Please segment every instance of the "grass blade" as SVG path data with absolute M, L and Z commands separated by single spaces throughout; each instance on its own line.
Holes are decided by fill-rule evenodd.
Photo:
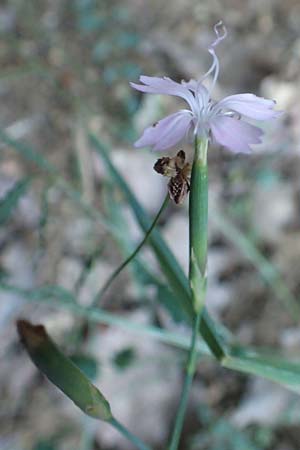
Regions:
M 300 361 L 290 361 L 272 351 L 258 351 L 254 349 L 249 349 L 241 347 L 236 348 L 231 350 L 230 355 L 225 357 L 222 363 L 223 367 L 254 375 L 259 376 L 278 383 L 295 392 L 300 393 Z
M 170 332 L 158 327 L 150 325 L 141 325 L 130 320 L 125 317 L 118 316 L 105 311 L 103 309 L 92 307 L 86 308 L 77 303 L 75 298 L 72 293 L 61 287 L 55 285 L 47 286 L 30 290 L 13 286 L 5 283 L 0 283 L 0 291 L 12 292 L 21 296 L 27 301 L 43 305 L 47 305 L 52 307 L 65 309 L 91 322 L 120 327 L 125 330 L 136 334 L 158 340 L 160 342 L 180 348 L 188 350 L 190 341 L 189 337 Z M 199 354 L 209 356 L 210 352 L 204 342 L 200 341 L 197 347 Z
M 98 308 L 85 308 L 76 303 L 75 299 L 72 294 L 64 289 L 57 286 L 50 286 L 33 290 L 23 289 L 1 283 L 0 290 L 15 292 L 24 297 L 27 301 L 42 304 L 46 304 L 53 307 L 66 309 L 81 317 L 83 317 L 91 321 L 119 327 L 136 334 L 152 338 L 165 343 L 185 350 L 189 349 L 190 341 L 189 337 L 166 331 L 154 326 L 140 325 L 125 318 L 108 313 Z M 300 393 L 300 362 L 286 359 L 274 351 L 268 350 L 263 351 L 253 348 L 250 349 L 238 346 L 230 349 L 230 354 L 223 358 L 221 363 L 223 367 L 244 373 L 259 376 L 278 383 L 295 392 Z M 198 341 L 197 346 L 197 351 L 200 356 L 211 356 L 209 351 L 202 341 Z

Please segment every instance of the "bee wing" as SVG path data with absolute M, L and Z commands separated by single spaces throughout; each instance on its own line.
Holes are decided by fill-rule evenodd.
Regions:
M 176 165 L 178 170 L 183 169 L 185 162 L 185 160 L 186 156 L 184 151 L 183 150 L 179 150 L 175 158 L 176 160 Z
M 168 184 L 168 190 L 170 197 L 176 204 L 182 204 L 187 195 L 189 190 L 189 186 L 187 180 L 180 174 L 179 174 L 172 178 L 171 178 Z

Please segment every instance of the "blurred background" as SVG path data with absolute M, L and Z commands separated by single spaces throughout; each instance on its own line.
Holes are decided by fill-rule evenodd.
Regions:
M 209 154 L 210 180 L 210 236 L 208 310 L 229 329 L 242 344 L 281 349 L 285 353 L 299 353 L 300 239 L 300 108 L 300 0 L 203 0 L 122 0 L 2 0 L 0 8 L 0 192 L 2 209 L 0 236 L 0 450 L 128 450 L 133 448 L 108 426 L 86 418 L 36 371 L 18 341 L 15 329 L 15 319 L 22 317 L 44 324 L 57 343 L 101 388 L 119 419 L 157 449 L 165 449 L 182 381 L 185 354 L 150 338 L 105 323 L 95 324 L 65 308 L 73 295 L 82 307 L 91 306 L 97 293 L 108 277 L 140 237 L 139 231 L 122 196 L 113 184 L 101 162 L 91 150 L 85 130 L 92 130 L 111 150 L 111 157 L 149 213 L 153 216 L 162 203 L 166 190 L 166 180 L 151 169 L 158 156 L 146 150 L 134 150 L 133 143 L 145 126 L 176 110 L 182 103 L 174 98 L 141 95 L 130 88 L 129 81 L 137 81 L 140 74 L 168 76 L 176 80 L 198 78 L 207 70 L 211 62 L 205 47 L 213 40 L 212 26 L 222 18 L 228 29 L 228 38 L 218 47 L 221 69 L 215 93 L 216 99 L 235 93 L 248 92 L 274 99 L 285 113 L 276 123 L 263 124 L 266 136 L 262 145 L 256 147 L 251 156 L 233 155 L 219 148 L 211 148 Z M 199 367 L 190 402 L 181 448 L 187 450 L 300 450 L 300 397 L 271 382 L 222 369 L 213 362 L 203 360 Z M 144 277 L 143 264 L 158 272 L 151 251 L 145 250 L 138 262 L 122 273 L 105 295 L 102 306 L 112 313 L 140 324 L 157 324 L 185 334 L 186 329 L 175 324 L 158 303 L 166 295 Z M 161 221 L 163 234 L 186 271 L 188 254 L 187 203 L 181 207 L 169 206 Z M 119 231 L 117 240 L 101 222 L 101 216 Z M 72 189 L 81 193 L 80 201 Z

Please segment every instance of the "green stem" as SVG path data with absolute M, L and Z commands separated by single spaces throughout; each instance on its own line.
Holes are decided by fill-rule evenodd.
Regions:
M 190 244 L 190 255 L 189 278 L 192 294 L 192 302 L 196 312 L 203 308 L 205 299 L 207 279 L 207 234 L 208 212 L 208 184 L 207 161 L 207 140 L 199 140 L 196 136 L 195 143 L 195 149 L 191 180 L 191 188 L 189 210 Z
M 125 427 L 118 421 L 114 418 L 112 418 L 109 423 L 115 428 L 137 448 L 140 450 L 152 450 L 148 446 L 141 441 L 138 437 L 133 434 Z
M 189 207 L 189 247 L 190 253 L 189 278 L 193 307 L 195 311 L 194 325 L 185 377 L 174 427 L 169 448 L 169 450 L 177 450 L 183 426 L 189 395 L 197 364 L 197 339 L 202 316 L 206 292 L 207 280 L 207 233 L 208 211 L 208 187 L 207 164 L 207 148 L 208 144 L 207 140 L 199 140 L 196 136 L 195 143 L 195 148 L 191 179 L 191 187 Z
M 168 450 L 177 450 L 183 426 L 185 414 L 187 408 L 189 395 L 192 384 L 197 363 L 197 340 L 198 332 L 201 316 L 201 310 L 196 316 L 194 323 L 193 331 L 190 349 L 188 359 L 186 370 L 186 374 L 183 386 L 179 405 L 175 421 L 173 432 Z
M 115 279 L 128 264 L 133 260 L 140 250 L 144 245 L 149 237 L 151 233 L 157 224 L 160 217 L 162 213 L 166 207 L 169 199 L 169 195 L 167 194 L 164 201 L 161 206 L 153 221 L 151 225 L 145 234 L 143 239 L 132 253 L 121 263 L 111 275 L 106 282 L 96 295 L 92 303 L 92 306 L 98 306 L 99 302 L 111 284 Z

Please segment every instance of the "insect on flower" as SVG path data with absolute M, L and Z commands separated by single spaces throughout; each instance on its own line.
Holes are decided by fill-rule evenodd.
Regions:
M 248 93 L 231 95 L 217 102 L 213 100 L 211 95 L 219 75 L 219 61 L 214 49 L 228 34 L 222 22 L 218 22 L 214 28 L 216 38 L 208 48 L 213 60 L 210 69 L 198 80 L 182 81 L 178 83 L 166 77 L 161 78 L 157 77 L 141 76 L 140 80 L 142 84 L 130 83 L 133 88 L 144 93 L 177 96 L 184 100 L 188 105 L 190 109 L 182 109 L 160 120 L 153 125 L 145 129 L 142 135 L 135 143 L 135 147 L 139 148 L 150 146 L 155 150 L 165 150 L 185 141 L 192 142 L 195 136 L 215 142 L 234 152 L 251 153 L 251 145 L 261 143 L 263 132 L 260 128 L 251 124 L 243 119 L 247 118 L 262 121 L 273 119 L 279 116 L 280 112 L 274 111 L 275 101 L 267 99 Z M 208 90 L 203 83 L 211 74 L 212 82 Z
M 191 165 L 185 162 L 185 152 L 182 150 L 180 150 L 175 157 L 164 157 L 157 160 L 154 166 L 154 170 L 158 173 L 170 178 L 168 185 L 168 191 L 171 199 L 177 204 L 182 204 L 188 193 L 190 189 Z

